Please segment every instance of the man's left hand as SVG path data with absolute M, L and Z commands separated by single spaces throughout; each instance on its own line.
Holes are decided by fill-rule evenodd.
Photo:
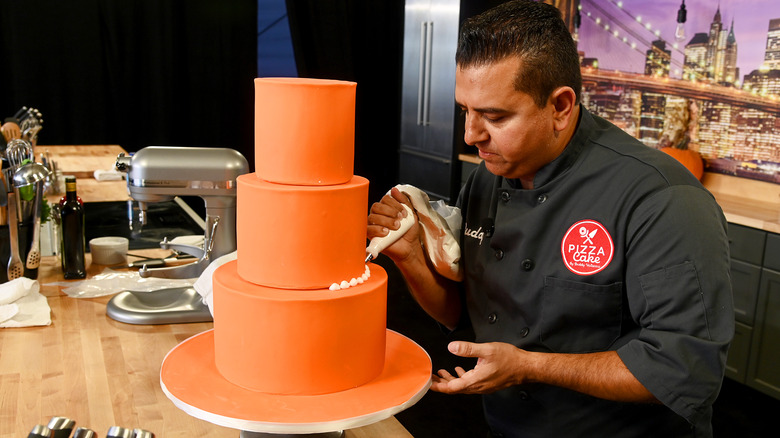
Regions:
M 456 376 L 445 370 L 439 370 L 437 375 L 433 376 L 431 390 L 451 394 L 461 393 L 466 394 L 482 394 L 491 393 L 521 383 L 520 371 L 522 371 L 524 351 L 510 344 L 497 342 L 481 344 L 457 341 L 449 344 L 448 348 L 450 352 L 458 356 L 478 358 L 477 364 L 472 370 L 466 371 L 460 367 L 455 368 Z

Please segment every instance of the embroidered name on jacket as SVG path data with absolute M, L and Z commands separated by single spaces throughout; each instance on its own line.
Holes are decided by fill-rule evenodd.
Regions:
M 606 268 L 612 260 L 614 249 L 612 238 L 604 226 L 595 220 L 581 220 L 571 226 L 562 239 L 561 250 L 563 261 L 567 268 L 572 272 L 579 275 L 592 275 Z
M 479 242 L 480 246 L 483 242 L 484 234 L 484 230 L 483 232 L 482 227 L 480 227 L 476 230 L 470 229 L 467 223 L 464 229 L 464 236 L 472 238 L 479 240 Z

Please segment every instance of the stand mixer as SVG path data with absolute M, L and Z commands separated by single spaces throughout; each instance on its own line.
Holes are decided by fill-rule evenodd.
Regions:
M 131 156 L 118 155 L 115 169 L 127 173 L 127 186 L 129 195 L 139 203 L 141 224 L 146 222 L 146 203 L 170 201 L 177 196 L 198 196 L 204 200 L 206 211 L 206 226 L 203 247 L 168 242 L 167 236 L 160 244 L 161 248 L 185 252 L 196 257 L 197 261 L 179 266 L 151 269 L 144 267 L 139 271 L 140 277 L 181 278 L 196 278 L 216 259 L 236 250 L 236 177 L 249 171 L 248 162 L 240 153 L 232 149 L 217 148 L 149 146 L 140 150 Z M 136 324 L 158 324 L 174 322 L 192 322 L 212 319 L 209 312 L 194 289 L 187 287 L 140 293 L 129 291 L 120 292 L 109 303 L 107 310 L 109 316 L 119 321 Z

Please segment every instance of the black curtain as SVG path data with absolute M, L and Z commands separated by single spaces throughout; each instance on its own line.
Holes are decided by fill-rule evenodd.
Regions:
M 297 69 L 300 77 L 344 80 L 357 82 L 356 103 L 355 174 L 370 178 L 370 202 L 378 201 L 383 194 L 398 182 L 398 153 L 400 138 L 400 114 L 404 0 L 286 0 L 287 9 Z
M 40 109 L 45 122 L 39 136 L 39 144 L 118 144 L 131 152 L 150 145 L 229 147 L 241 151 L 253 167 L 253 103 L 254 99 L 253 80 L 256 75 L 257 0 L 136 0 L 132 1 L 102 0 L 11 0 L 0 2 L 0 119 L 10 116 L 23 105 Z

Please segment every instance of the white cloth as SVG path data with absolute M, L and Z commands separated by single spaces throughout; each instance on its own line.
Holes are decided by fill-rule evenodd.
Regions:
M 235 251 L 218 258 L 209 264 L 209 265 L 195 282 L 192 287 L 202 296 L 203 303 L 207 305 L 212 316 L 214 315 L 213 306 L 213 283 L 212 279 L 214 271 L 220 266 L 237 258 L 237 252 Z
M 101 170 L 99 169 L 94 171 L 93 176 L 96 181 L 117 181 L 123 179 L 123 174 L 115 169 L 105 170 Z
M 0 327 L 13 327 L 46 326 L 51 324 L 51 310 L 45 297 L 39 293 L 40 287 L 39 281 L 21 277 L 0 285 Z
M 396 185 L 398 189 L 409 197 L 417 213 L 423 232 L 423 241 L 428 257 L 433 264 L 437 272 L 447 278 L 458 281 L 462 280 L 462 272 L 460 268 L 460 249 L 457 237 L 460 231 L 461 213 L 459 208 L 447 205 L 442 201 L 431 202 L 427 194 L 421 190 L 411 185 Z

